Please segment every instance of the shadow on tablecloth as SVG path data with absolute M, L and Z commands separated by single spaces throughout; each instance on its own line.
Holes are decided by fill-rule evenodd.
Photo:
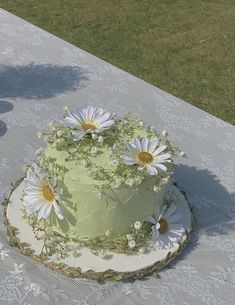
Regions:
M 46 99 L 63 93 L 69 91 L 74 91 L 87 85 L 89 72 L 86 70 L 77 66 L 66 66 L 39 64 L 32 64 L 27 65 L 7 66 L 0 66 L 0 98 L 24 99 Z

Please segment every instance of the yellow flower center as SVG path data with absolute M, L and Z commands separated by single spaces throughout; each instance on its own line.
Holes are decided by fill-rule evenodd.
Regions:
M 46 185 L 42 188 L 44 189 L 42 190 L 44 198 L 48 201 L 51 202 L 55 199 L 55 196 L 51 189 L 48 185 Z
M 169 229 L 168 222 L 163 218 L 162 218 L 159 220 L 160 228 L 158 229 L 160 234 L 164 234 L 168 232 L 168 227 Z
M 95 130 L 96 128 L 96 126 L 92 124 L 86 123 L 82 124 L 81 126 L 84 131 L 91 130 Z
M 147 164 L 152 162 L 153 160 L 153 156 L 148 152 L 140 152 L 139 154 L 138 152 L 137 159 L 137 160 L 144 164 Z

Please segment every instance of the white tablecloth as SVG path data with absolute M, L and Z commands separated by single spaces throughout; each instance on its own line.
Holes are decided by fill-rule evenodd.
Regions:
M 94 105 L 103 107 L 121 115 L 130 110 L 135 114 L 143 117 L 146 122 L 156 127 L 159 131 L 168 130 L 172 142 L 187 152 L 189 159 L 179 165 L 175 177 L 180 186 L 185 190 L 197 216 L 197 226 L 191 243 L 181 256 L 167 269 L 160 272 L 157 279 L 151 277 L 132 283 L 108 283 L 104 285 L 65 277 L 21 255 L 7 244 L 1 213 L 0 250 L 0 304 L 22 304 L 26 305 L 43 304 L 71 304 L 92 305 L 99 304 L 142 305 L 146 304 L 171 305 L 235 305 L 235 232 L 234 227 L 235 205 L 234 195 L 235 187 L 235 127 L 218 119 L 99 59 L 10 14 L 0 9 L 0 199 L 4 198 L 10 189 L 10 185 L 23 175 L 22 168 L 25 163 L 33 160 L 35 151 L 42 144 L 36 135 L 38 130 L 47 129 L 49 121 L 60 115 L 63 105 L 74 106 Z

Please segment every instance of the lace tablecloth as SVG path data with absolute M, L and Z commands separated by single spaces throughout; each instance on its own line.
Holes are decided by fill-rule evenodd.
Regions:
M 235 127 L 216 118 L 103 61 L 0 9 L 0 195 L 1 201 L 8 193 L 12 184 L 23 175 L 22 167 L 25 163 L 33 160 L 35 152 L 42 144 L 36 135 L 38 130 L 47 129 L 49 121 L 59 116 L 63 106 L 88 105 L 100 106 L 117 113 L 122 114 L 129 110 L 142 117 L 148 123 L 160 130 L 168 130 L 172 142 L 188 153 L 188 160 L 179 165 L 175 177 L 180 186 L 185 190 L 195 211 L 197 223 L 192 242 L 180 257 L 168 268 L 159 273 L 158 279 L 152 277 L 132 283 L 109 283 L 104 285 L 65 277 L 33 262 L 19 253 L 7 244 L 1 213 L 0 250 L 0 304 L 28 305 L 41 304 L 71 304 L 92 305 L 99 304 L 142 305 L 146 304 L 171 305 L 235 305 L 235 232 L 234 227 L 235 205 L 234 199 L 235 183 Z

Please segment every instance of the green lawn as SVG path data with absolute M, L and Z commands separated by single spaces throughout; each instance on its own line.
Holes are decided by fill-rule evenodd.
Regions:
M 103 59 L 141 78 L 182 99 L 235 125 L 235 35 L 235 0 L 118 0 L 13 0 L 0 0 L 0 7 L 9 11 Z

